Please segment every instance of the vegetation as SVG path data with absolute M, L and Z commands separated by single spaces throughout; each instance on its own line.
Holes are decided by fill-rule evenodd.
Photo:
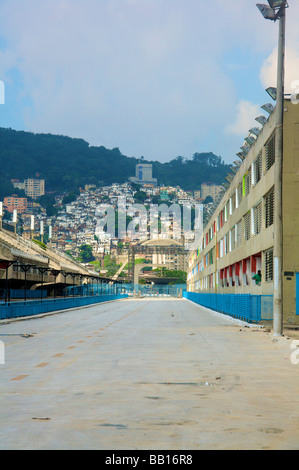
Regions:
M 36 239 L 32 239 L 33 242 L 38 245 L 43 249 L 46 250 L 47 248 L 46 244 L 42 242 L 41 241 Z
M 88 263 L 95 260 L 95 259 L 92 252 L 92 246 L 90 245 L 84 244 L 80 246 L 79 251 L 79 255 L 78 260 L 83 263 Z
M 172 270 L 165 268 L 157 268 L 152 271 L 158 273 L 160 277 L 165 278 L 176 278 L 175 282 L 172 281 L 171 284 L 185 284 L 187 280 L 187 274 L 185 271 L 177 270 Z
M 55 199 L 53 196 L 49 195 L 43 195 L 37 199 L 37 201 L 46 211 L 47 216 L 50 217 L 57 215 L 58 211 L 58 210 L 55 206 Z
M 11 184 L 11 179 L 18 179 L 23 180 L 30 177 L 38 177 L 46 180 L 46 191 L 58 192 L 67 194 L 64 203 L 71 202 L 78 190 L 87 184 L 106 185 L 125 182 L 135 174 L 135 166 L 141 160 L 123 155 L 118 148 L 109 150 L 103 146 L 97 147 L 90 146 L 85 140 L 49 134 L 37 134 L 9 129 L 0 128 L 0 166 L 2 170 L 0 174 L 0 199 L 18 192 Z M 221 184 L 229 170 L 229 165 L 224 164 L 222 158 L 211 153 L 195 153 L 191 159 L 186 159 L 180 156 L 166 163 L 142 161 L 153 164 L 153 175 L 158 178 L 159 184 L 179 186 L 186 190 L 198 189 L 202 182 L 210 182 Z M 47 212 L 51 213 L 51 204 L 47 201 Z M 144 197 L 141 190 L 139 196 L 141 202 Z
M 107 276 L 110 277 L 116 274 L 119 269 L 121 265 L 119 264 L 117 264 L 115 257 L 113 257 L 110 255 L 106 255 L 104 259 L 104 266 L 107 271 Z
M 69 204 L 77 199 L 78 195 L 80 194 L 79 191 L 75 191 L 68 194 L 68 195 L 64 197 L 62 203 L 65 205 Z

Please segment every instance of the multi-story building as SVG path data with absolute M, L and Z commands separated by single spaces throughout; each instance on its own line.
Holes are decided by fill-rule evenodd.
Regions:
M 27 179 L 25 180 L 24 181 L 24 190 L 26 195 L 31 198 L 35 199 L 45 194 L 45 180 L 39 179 Z
M 194 199 L 197 200 L 201 200 L 201 191 L 199 190 L 195 190 L 194 193 Z
M 183 242 L 179 240 L 164 238 L 166 239 L 160 238 L 152 239 L 148 240 L 142 243 L 143 246 L 153 247 L 157 247 L 161 248 L 161 253 L 151 254 L 151 261 L 154 266 L 161 266 L 165 265 L 165 268 L 172 270 L 186 271 L 186 266 L 187 262 L 186 255 L 180 251 L 176 252 L 175 248 L 176 246 L 179 248 L 183 247 Z M 162 248 L 174 247 L 173 252 L 164 254 Z
M 203 183 L 201 186 L 201 198 L 204 200 L 209 196 L 214 200 L 217 196 L 222 190 L 222 187 L 223 186 L 210 183 Z
M 135 177 L 130 178 L 130 181 L 142 185 L 148 185 L 157 186 L 157 179 L 152 177 L 153 164 L 148 164 L 140 163 L 136 165 L 136 173 Z
M 5 197 L 3 203 L 4 207 L 8 212 L 13 213 L 14 210 L 17 210 L 18 214 L 23 214 L 27 212 L 27 198 L 21 198 L 16 195 L 14 195 L 10 197 Z
M 14 188 L 23 190 L 24 188 L 24 182 L 19 181 L 21 180 L 16 179 L 12 179 L 11 182 Z
M 274 183 L 274 175 L 276 167 L 275 156 L 276 143 L 275 139 L 276 109 L 269 117 L 226 190 L 218 206 L 205 227 L 200 245 L 189 257 L 188 280 L 188 288 L 189 292 L 212 293 L 228 293 L 232 294 L 247 293 L 258 295 L 273 295 L 274 287 L 274 260 L 273 256 L 275 219 L 274 212 L 277 189 Z M 283 314 L 285 322 L 299 323 L 299 148 L 299 108 L 288 99 L 284 101 L 284 139 L 282 183 L 283 215 L 283 282 Z M 261 270 L 261 282 L 257 284 L 252 277 Z
M 22 182 L 21 181 L 16 179 L 12 179 L 11 181 L 14 187 L 18 189 L 24 190 L 26 195 L 31 198 L 35 199 L 45 194 L 45 180 L 39 179 L 27 179 Z

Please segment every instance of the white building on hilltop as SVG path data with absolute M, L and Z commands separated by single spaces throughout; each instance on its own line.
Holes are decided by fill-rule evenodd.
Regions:
M 152 177 L 152 173 L 153 165 L 149 164 L 140 163 L 136 165 L 136 173 L 135 177 L 131 177 L 130 180 L 132 182 L 143 186 L 144 185 L 150 185 L 157 186 L 157 179 Z

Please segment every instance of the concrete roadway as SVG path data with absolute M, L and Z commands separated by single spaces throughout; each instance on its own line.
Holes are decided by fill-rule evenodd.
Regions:
M 0 324 L 0 339 L 5 345 L 5 365 L 0 365 L 0 449 L 79 449 L 128 450 L 265 449 L 299 449 L 299 366 L 291 362 L 291 340 L 284 337 L 274 340 L 273 336 L 261 329 L 250 327 L 184 300 L 145 299 L 139 300 L 128 299 L 22 321 Z

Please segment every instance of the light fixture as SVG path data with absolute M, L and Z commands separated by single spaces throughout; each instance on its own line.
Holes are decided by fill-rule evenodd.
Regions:
M 257 137 L 258 137 L 261 131 L 261 129 L 260 128 L 254 127 L 255 128 L 251 128 L 249 131 L 251 135 L 252 134 L 256 136 Z
M 264 17 L 264 18 L 269 20 L 276 21 L 280 18 L 283 13 L 284 8 L 287 8 L 288 6 L 287 0 L 268 0 L 269 5 L 263 4 L 257 4 L 257 6 L 260 11 Z
M 233 173 L 236 174 L 238 170 L 238 168 L 237 167 L 231 166 L 230 168 Z
M 277 15 L 275 10 L 269 6 L 264 4 L 257 4 L 257 6 L 260 11 L 266 20 L 267 19 L 272 20 L 272 21 L 276 21 L 277 19 Z
M 240 152 L 236 154 L 242 161 L 244 161 L 246 156 L 243 152 Z
M 245 138 L 245 142 L 246 142 L 251 146 L 255 143 L 256 139 L 251 136 L 249 136 Z
M 244 143 L 242 147 L 241 148 L 242 151 L 247 155 L 249 152 L 251 147 L 250 146 L 245 140 Z
M 231 183 L 233 179 L 234 178 L 230 175 L 228 175 L 224 178 L 226 179 L 228 183 Z
M 268 0 L 268 2 L 271 8 L 274 9 L 280 9 L 282 7 L 286 5 L 286 0 Z
M 274 110 L 274 106 L 270 103 L 266 103 L 268 104 L 263 104 L 265 105 L 261 106 L 262 109 L 270 114 L 272 114 Z
M 273 100 L 276 101 L 277 99 L 277 88 L 273 87 L 270 87 L 266 89 L 266 91 Z
M 267 120 L 268 119 L 264 116 L 263 115 L 259 116 L 256 118 L 255 119 L 257 122 L 263 126 L 266 124 Z

